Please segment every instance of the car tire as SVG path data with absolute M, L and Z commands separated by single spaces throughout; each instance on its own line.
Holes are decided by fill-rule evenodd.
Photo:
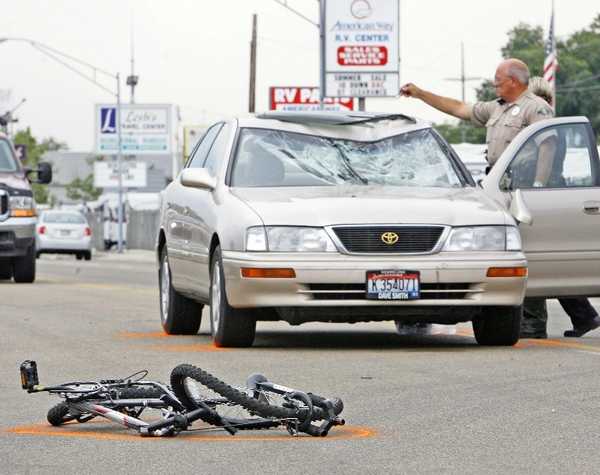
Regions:
M 13 277 L 15 282 L 20 283 L 31 283 L 35 281 L 36 265 L 36 257 L 35 244 L 32 244 L 27 250 L 26 255 L 14 258 L 13 263 Z
M 78 253 L 76 253 L 76 259 L 78 260 L 82 260 L 82 256 L 83 258 L 82 254 Z
M 159 296 L 161 321 L 163 329 L 167 334 L 180 335 L 192 335 L 198 332 L 201 322 L 203 305 L 182 295 L 173 288 L 171 281 L 171 274 L 166 245 L 162 248 L 159 270 Z
M 523 306 L 511 307 L 489 307 L 484 310 L 485 314 L 478 317 L 473 320 L 472 324 L 476 340 L 480 345 L 491 346 L 512 346 L 516 344 L 519 339 L 520 330 L 520 326 L 523 310 Z
M 3 259 L 1 260 L 0 261 L 0 280 L 7 280 L 11 279 L 13 275 L 12 264 L 11 260 L 9 259 Z
M 84 252 L 83 256 L 86 261 L 90 261 L 92 257 L 91 255 L 91 251 L 88 251 Z
M 223 269 L 221 249 L 217 246 L 211 258 L 210 317 L 211 331 L 215 345 L 219 347 L 248 347 L 252 345 L 255 337 L 256 327 L 256 319 L 250 310 L 239 310 L 234 308 L 229 305 L 226 294 L 226 287 Z

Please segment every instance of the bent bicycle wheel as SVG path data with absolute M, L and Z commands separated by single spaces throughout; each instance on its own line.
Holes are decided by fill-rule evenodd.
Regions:
M 204 383 L 206 376 L 216 379 L 207 373 L 191 365 L 183 364 L 173 369 L 170 380 L 173 391 L 182 404 L 189 410 L 194 410 L 201 407 L 200 402 L 207 405 L 217 413 L 218 417 L 208 414 L 200 418 L 211 425 L 222 426 L 226 424 L 242 430 L 268 429 L 285 425 L 288 418 L 261 417 L 241 404 L 229 398 L 225 395 Z M 230 389 L 237 391 L 234 387 Z
M 197 383 L 204 386 L 203 392 L 207 388 L 214 393 L 245 409 L 251 414 L 267 418 L 282 420 L 296 420 L 302 423 L 307 420 L 308 415 L 312 412 L 311 420 L 315 421 L 329 418 L 321 407 L 314 406 L 311 412 L 307 405 L 296 399 L 292 405 L 290 399 L 276 394 L 253 390 L 257 397 L 252 396 L 223 382 L 206 371 L 189 364 L 183 364 L 176 367 L 171 374 L 171 385 L 176 395 L 185 406 L 191 409 L 197 408 L 189 389 L 190 386 L 201 387 Z M 334 410 L 342 411 L 343 405 L 339 399 L 339 403 L 334 403 Z

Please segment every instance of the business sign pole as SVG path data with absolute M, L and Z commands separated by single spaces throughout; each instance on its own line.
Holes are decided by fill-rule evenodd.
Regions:
M 122 159 L 122 146 L 121 113 L 120 75 L 118 72 L 116 76 L 117 86 L 117 92 L 116 96 L 117 100 L 116 109 L 117 144 L 117 158 L 118 180 L 118 253 L 123 253 L 123 206 Z

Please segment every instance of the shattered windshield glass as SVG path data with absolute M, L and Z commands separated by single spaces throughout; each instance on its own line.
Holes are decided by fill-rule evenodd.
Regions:
M 449 157 L 429 129 L 409 132 L 374 142 L 362 142 L 329 138 L 282 131 L 246 128 L 242 130 L 232 173 L 231 186 L 244 187 L 327 186 L 350 184 L 428 187 L 461 187 L 462 183 Z

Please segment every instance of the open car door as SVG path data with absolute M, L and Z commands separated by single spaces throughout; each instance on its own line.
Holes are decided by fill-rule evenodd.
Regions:
M 600 165 L 595 135 L 587 117 L 563 117 L 538 122 L 521 131 L 503 153 L 481 184 L 486 192 L 509 209 L 518 222 L 529 267 L 529 276 L 527 290 L 527 297 L 600 296 Z

